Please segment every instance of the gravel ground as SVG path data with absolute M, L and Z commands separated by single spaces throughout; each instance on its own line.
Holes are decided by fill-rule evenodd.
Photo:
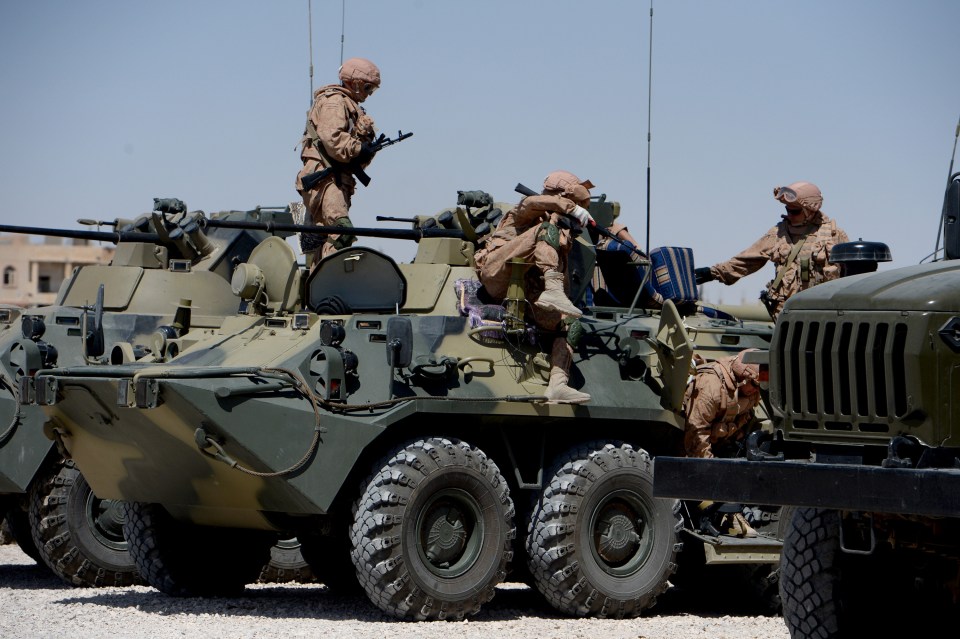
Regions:
M 526 637 L 542 639 L 595 638 L 612 639 L 670 639 L 701 637 L 713 639 L 790 639 L 782 618 L 735 614 L 731 609 L 714 610 L 702 602 L 685 601 L 678 589 L 669 590 L 647 617 L 628 620 L 573 619 L 556 615 L 535 593 L 521 584 L 504 584 L 479 614 L 465 622 L 399 622 L 382 614 L 363 597 L 336 596 L 321 585 L 287 584 L 256 585 L 248 587 L 246 596 L 230 599 L 181 599 L 169 597 L 147 587 L 85 589 L 68 587 L 45 568 L 40 568 L 15 545 L 0 546 L 0 637 L 33 639 L 69 637 L 73 639 L 202 637 L 206 639 L 302 638 L 355 638 L 414 637 L 425 639 L 476 639 Z

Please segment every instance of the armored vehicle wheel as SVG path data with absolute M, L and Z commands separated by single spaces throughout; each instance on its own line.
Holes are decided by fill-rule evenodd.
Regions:
M 798 507 L 794 512 L 785 538 L 781 559 L 780 586 L 784 619 L 793 639 L 830 639 L 866 636 L 909 636 L 917 634 L 919 622 L 925 627 L 944 628 L 955 621 L 960 608 L 954 599 L 957 575 L 956 558 L 949 555 L 938 556 L 939 544 L 916 548 L 902 542 L 896 548 L 878 533 L 872 552 L 858 552 L 857 529 L 843 525 L 838 511 Z M 956 539 L 951 519 L 943 518 L 937 522 L 948 538 Z M 907 519 L 896 521 L 904 525 L 900 530 L 905 540 L 912 529 Z M 850 553 L 843 550 L 852 546 Z
M 674 572 L 682 524 L 679 501 L 653 498 L 653 465 L 648 453 L 625 444 L 617 446 L 595 442 L 574 448 L 559 458 L 554 465 L 555 470 L 533 514 L 526 542 L 529 565 L 538 589 L 552 606 L 564 613 L 578 616 L 635 617 L 654 604 L 657 596 L 667 589 L 669 576 Z
M 12 533 L 8 522 L 5 516 L 0 523 L 0 545 L 5 545 L 14 544 L 15 540 Z
M 262 567 L 269 559 L 271 546 L 277 541 L 274 536 L 262 531 L 232 529 L 201 526 L 177 521 L 160 505 L 129 501 L 126 505 L 126 520 L 124 524 L 124 534 L 130 545 L 130 553 L 145 580 L 156 589 L 173 596 L 235 596 L 243 593 L 246 584 L 255 582 Z
M 355 567 L 351 559 L 350 531 L 345 523 L 337 527 L 332 535 L 304 535 L 301 541 L 302 545 L 301 549 L 303 557 L 311 568 L 318 581 L 339 594 L 362 594 Z
M 383 611 L 396 617 L 422 620 L 439 619 L 459 619 L 477 613 L 494 595 L 494 587 L 506 577 L 515 532 L 513 503 L 506 483 L 496 464 L 478 449 L 460 441 L 430 437 L 400 448 L 382 462 L 368 481 L 356 507 L 351 531 L 353 560 L 359 580 L 371 600 Z
M 143 583 L 136 566 L 128 552 L 128 546 L 123 536 L 123 507 L 121 502 L 98 499 L 71 459 L 45 467 L 34 481 L 30 492 L 29 517 L 34 542 L 43 562 L 58 576 L 71 585 L 94 587 L 135 585 Z
M 25 509 L 26 499 L 18 496 L 10 500 L 4 519 L 4 523 L 12 537 L 12 541 L 18 545 L 22 551 L 39 564 L 45 565 L 33 539 L 28 513 Z
M 270 551 L 270 560 L 262 569 L 258 581 L 265 583 L 285 583 L 289 582 L 308 583 L 316 581 L 316 577 L 308 562 L 303 558 L 301 543 L 297 537 L 283 539 L 274 544 Z

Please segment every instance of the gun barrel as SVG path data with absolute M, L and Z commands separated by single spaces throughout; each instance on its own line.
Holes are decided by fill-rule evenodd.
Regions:
M 389 239 L 405 239 L 418 240 L 424 238 L 442 237 L 461 239 L 466 239 L 464 233 L 457 229 L 430 228 L 424 229 L 385 229 L 358 227 L 324 226 L 285 224 L 267 222 L 263 223 L 232 221 L 205 220 L 202 225 L 209 227 L 262 230 L 268 232 L 290 232 L 324 234 L 347 234 L 359 237 L 375 237 Z
M 133 231 L 93 231 L 60 229 L 7 225 L 0 225 L 0 232 L 34 235 L 52 237 L 59 237 L 111 242 L 115 244 L 122 242 L 133 242 L 156 243 L 160 241 L 158 234 Z
M 376 221 L 388 221 L 401 222 L 416 223 L 418 219 L 414 218 L 410 218 L 387 216 L 380 216 L 376 216 Z

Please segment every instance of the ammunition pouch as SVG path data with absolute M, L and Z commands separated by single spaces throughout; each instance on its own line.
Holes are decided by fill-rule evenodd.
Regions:
M 537 235 L 537 240 L 544 241 L 553 248 L 558 251 L 560 250 L 560 232 L 558 227 L 554 224 L 548 221 L 541 223 L 540 230 Z
M 809 282 L 811 277 L 811 273 L 810 256 L 806 255 L 807 256 L 803 256 L 799 259 L 800 273 L 800 277 L 801 281 L 805 284 Z

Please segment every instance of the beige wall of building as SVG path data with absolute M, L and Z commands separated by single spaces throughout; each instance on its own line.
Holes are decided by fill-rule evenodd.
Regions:
M 70 275 L 75 267 L 91 264 L 107 264 L 113 259 L 114 247 L 86 240 L 46 237 L 39 240 L 30 236 L 0 234 L 0 304 L 9 304 L 21 306 L 30 306 L 50 304 L 54 302 L 61 285 Z

